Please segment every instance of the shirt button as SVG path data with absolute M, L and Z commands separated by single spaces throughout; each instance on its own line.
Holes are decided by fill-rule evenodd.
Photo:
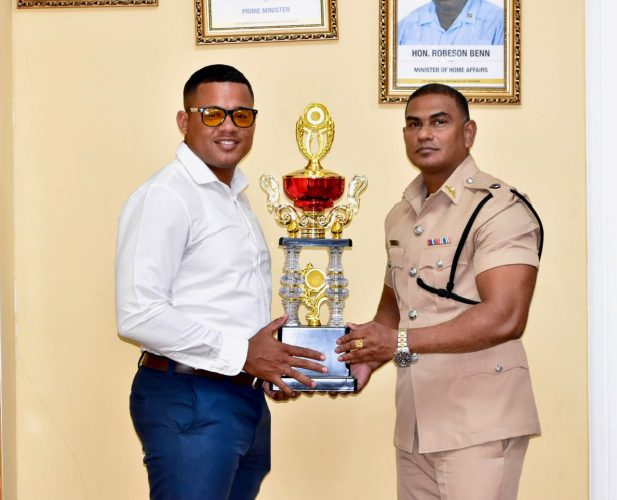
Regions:
M 419 225 L 414 228 L 414 234 L 417 236 L 419 236 L 423 234 L 424 230 L 423 226 Z
M 409 275 L 412 277 L 416 277 L 418 273 L 418 272 L 417 268 L 413 267 L 411 267 L 409 271 Z
M 497 364 L 499 365 L 496 365 L 495 370 L 496 373 L 501 373 L 503 370 L 503 366 L 501 364 Z
M 411 363 L 413 364 L 417 363 L 419 359 L 419 355 L 417 353 L 413 352 L 411 355 Z
M 413 321 L 414 320 L 416 320 L 418 315 L 416 310 L 410 310 L 408 314 L 408 318 Z
M 443 261 L 442 260 L 438 260 L 436 263 L 436 267 L 439 269 L 443 269 L 444 265 Z
M 472 177 L 468 177 L 466 180 L 466 183 L 469 184 L 473 184 L 474 180 Z

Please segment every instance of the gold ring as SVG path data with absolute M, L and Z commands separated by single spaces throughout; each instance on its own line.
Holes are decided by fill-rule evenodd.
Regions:
M 363 339 L 356 339 L 354 342 L 355 348 L 358 349 L 362 349 L 363 347 Z

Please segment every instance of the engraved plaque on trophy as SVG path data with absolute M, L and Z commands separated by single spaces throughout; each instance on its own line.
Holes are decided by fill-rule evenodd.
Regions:
M 342 264 L 343 249 L 352 247 L 351 239 L 342 239 L 343 229 L 358 211 L 360 196 L 367 186 L 367 178 L 356 174 L 350 183 L 343 204 L 334 205 L 343 195 L 345 188 L 345 177 L 322 168 L 320 161 L 330 150 L 334 137 L 334 124 L 326 107 L 314 102 L 306 107 L 296 125 L 296 138 L 299 149 L 308 160 L 306 167 L 284 176 L 282 185 L 286 195 L 293 203 L 280 202 L 279 184 L 272 175 L 264 174 L 260 180 L 261 187 L 268 195 L 267 206 L 279 225 L 286 226 L 287 236 L 279 239 L 279 246 L 283 249 L 285 257 L 279 292 L 288 321 L 279 331 L 279 340 L 286 343 L 315 349 L 325 354 L 328 373 L 324 374 L 304 369 L 299 369 L 317 383 L 316 388 L 310 388 L 289 377 L 283 377 L 284 382 L 294 391 L 355 392 L 358 384 L 351 374 L 348 365 L 337 360 L 336 339 L 346 333 L 343 311 L 348 292 Z M 304 248 L 325 249 L 328 253 L 328 263 L 325 271 L 309 263 L 302 267 L 300 256 Z M 329 310 L 329 319 L 326 325 L 322 325 L 319 312 L 325 304 Z M 305 309 L 305 323 L 300 322 L 300 307 Z

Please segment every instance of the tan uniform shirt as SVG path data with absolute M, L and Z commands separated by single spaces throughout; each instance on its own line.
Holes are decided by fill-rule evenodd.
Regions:
M 406 189 L 402 200 L 389 212 L 385 223 L 388 260 L 385 283 L 394 289 L 400 313 L 400 328 L 426 327 L 451 320 L 472 306 L 436 295 L 419 287 L 415 279 L 420 276 L 425 283 L 436 288 L 445 288 L 456 248 L 464 228 L 476 206 L 490 192 L 493 196 L 480 211 L 468 237 L 457 267 L 454 292 L 460 296 L 479 301 L 475 278 L 479 273 L 498 266 L 516 264 L 538 265 L 539 224 L 527 207 L 510 192 L 510 186 L 479 170 L 470 155 L 453 173 L 440 190 L 427 198 L 422 176 L 418 176 Z M 418 361 L 409 367 L 397 369 L 395 446 L 411 453 L 416 425 L 421 453 L 458 449 L 491 441 L 540 433 L 540 427 L 533 395 L 525 351 L 520 340 L 513 340 L 485 350 L 461 354 L 420 354 Z

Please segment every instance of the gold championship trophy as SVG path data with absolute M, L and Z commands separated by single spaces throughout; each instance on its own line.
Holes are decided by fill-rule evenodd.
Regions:
M 326 356 L 325 364 L 329 372 L 324 375 L 310 370 L 298 369 L 316 381 L 316 387 L 310 388 L 289 377 L 283 377 L 283 381 L 294 391 L 306 391 L 353 392 L 357 390 L 357 381 L 351 376 L 349 365 L 338 361 L 335 351 L 337 339 L 348 331 L 343 320 L 344 303 L 348 295 L 348 280 L 343 276 L 342 253 L 345 248 L 352 246 L 351 239 L 341 239 L 344 226 L 350 223 L 359 208 L 359 197 L 367 186 L 367 178 L 361 175 L 355 175 L 350 183 L 345 203 L 334 206 L 334 202 L 342 197 L 345 187 L 345 178 L 322 167 L 320 161 L 330 150 L 334 137 L 334 124 L 326 107 L 316 103 L 307 105 L 296 126 L 296 138 L 299 149 L 309 162 L 305 168 L 283 176 L 283 190 L 293 204 L 279 202 L 279 185 L 272 175 L 264 174 L 260 180 L 261 187 L 268 194 L 267 206 L 269 211 L 274 214 L 277 223 L 286 227 L 288 236 L 280 239 L 279 244 L 286 254 L 279 293 L 288 321 L 279 331 L 279 340 L 285 343 L 307 347 L 323 352 Z M 325 272 L 309 263 L 302 269 L 300 265 L 300 254 L 303 247 L 326 248 L 329 255 L 328 267 Z M 320 308 L 326 302 L 330 313 L 327 326 L 322 326 L 320 319 Z M 306 325 L 301 324 L 299 317 L 300 305 L 306 309 Z M 331 234 L 331 238 L 326 238 L 327 229 Z

